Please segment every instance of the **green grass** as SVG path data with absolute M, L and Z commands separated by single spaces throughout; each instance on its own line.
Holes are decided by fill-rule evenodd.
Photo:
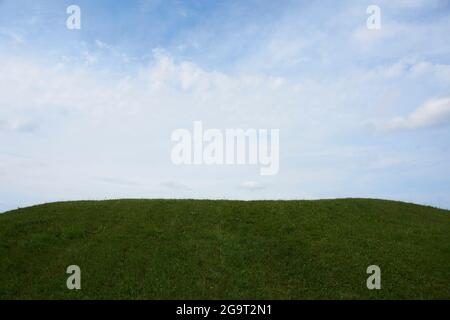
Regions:
M 16 210 L 0 215 L 0 299 L 406 299 L 450 299 L 450 212 L 429 207 L 390 201 L 362 199 L 311 201 L 251 201 L 143 200 L 85 201 L 49 204 Z M 66 267 L 73 264 L 80 266 L 82 273 L 82 290 L 72 292 L 66 288 Z M 382 290 L 368 290 L 366 286 L 366 269 L 371 264 L 379 265 L 382 272 Z

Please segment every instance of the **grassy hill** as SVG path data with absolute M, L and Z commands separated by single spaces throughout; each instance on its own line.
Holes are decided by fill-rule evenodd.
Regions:
M 0 299 L 60 299 L 107 299 L 317 299 L 398 299 L 407 298 L 422 299 L 437 298 L 450 299 L 450 211 L 392 201 L 360 199 L 311 201 L 252 201 L 142 200 L 86 201 L 47 204 L 13 211 L 0 215 Z M 81 266 L 82 290 L 70 292 L 66 287 L 66 267 L 73 264 Z M 382 274 L 382 290 L 368 290 L 366 286 L 366 269 L 371 264 L 380 265 Z

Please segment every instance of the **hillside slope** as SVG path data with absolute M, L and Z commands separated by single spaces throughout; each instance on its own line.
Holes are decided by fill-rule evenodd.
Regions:
M 450 211 L 391 201 L 360 199 L 312 201 L 254 201 L 144 200 L 85 201 L 48 204 L 17 210 L 0 215 L 0 299 L 57 299 L 61 298 L 78 299 L 295 299 L 394 299 L 411 298 L 424 299 L 437 298 L 450 299 Z M 74 264 L 81 267 L 82 291 L 69 291 L 66 286 L 66 267 Z M 382 274 L 382 290 L 368 290 L 366 286 L 366 268 L 371 264 L 380 265 Z

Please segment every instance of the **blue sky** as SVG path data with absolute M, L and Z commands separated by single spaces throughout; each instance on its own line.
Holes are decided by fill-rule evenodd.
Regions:
M 0 0 L 0 211 L 43 202 L 78 199 L 147 198 L 311 199 L 341 197 L 366 197 L 394 199 L 450 208 L 450 33 L 450 0 L 346 1 L 98 1 L 46 1 Z M 211 128 L 280 128 L 280 173 L 273 176 L 261 176 L 255 166 L 174 166 L 170 159 L 172 131 L 178 128 L 191 128 L 196 119 Z M 81 8 L 81 30 L 68 30 L 66 8 L 74 3 Z M 366 8 L 373 3 L 381 8 L 381 30 L 368 30 Z

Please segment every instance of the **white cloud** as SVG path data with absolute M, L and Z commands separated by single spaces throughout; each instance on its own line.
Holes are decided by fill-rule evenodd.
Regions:
M 83 54 L 83 58 L 86 65 L 87 66 L 93 66 L 96 62 L 97 64 L 98 59 L 97 57 L 88 51 L 84 51 Z
M 25 132 L 30 132 L 35 131 L 38 127 L 38 125 L 34 122 L 28 119 L 24 119 L 18 118 L 17 119 L 9 120 L 0 120 L 0 130 L 8 131 Z
M 254 191 L 262 190 L 266 188 L 267 187 L 255 181 L 243 181 L 239 186 L 239 188 L 247 190 Z
M 417 9 L 422 7 L 427 6 L 427 8 L 432 7 L 434 7 L 446 4 L 446 0 L 397 0 L 393 1 L 391 0 L 379 0 L 379 4 L 384 7 L 385 6 L 400 9 Z
M 404 117 L 397 117 L 387 122 L 384 127 L 391 130 L 402 129 L 414 129 L 432 127 L 442 125 L 450 124 L 450 97 L 442 97 L 444 98 L 433 99 L 425 103 L 408 116 Z
M 163 187 L 172 190 L 186 190 L 184 191 L 190 190 L 190 188 L 183 184 L 175 181 L 166 181 L 159 184 Z
M 354 31 L 352 35 L 353 39 L 365 49 L 372 49 L 372 44 L 377 43 L 390 38 L 394 37 L 396 32 L 398 32 L 398 28 L 391 27 L 389 28 L 383 25 L 383 27 L 379 30 L 369 30 L 366 26 L 362 26 L 358 28 Z
M 16 44 L 23 44 L 24 42 L 24 37 L 21 35 L 11 30 L 5 28 L 1 28 L 0 26 L 0 36 L 3 36 L 10 39 L 11 40 Z
M 438 80 L 446 83 L 450 83 L 450 65 L 446 64 L 434 64 L 427 61 L 422 61 L 414 63 L 410 66 L 410 71 L 412 76 L 417 76 L 415 77 L 424 76 L 429 76 L 429 75 L 433 76 Z
M 430 79 L 432 77 L 436 80 L 444 84 L 450 84 L 450 65 L 446 64 L 436 64 L 426 60 L 420 60 L 413 58 L 403 58 L 391 64 L 378 66 L 369 71 L 364 74 L 364 79 L 368 80 L 385 79 L 391 79 L 403 77 L 409 77 L 415 79 L 420 79 L 421 77 Z
M 96 181 L 103 183 L 120 185 L 123 186 L 131 186 L 135 187 L 136 186 L 140 186 L 141 184 L 136 182 L 132 180 L 124 179 L 113 177 L 94 177 L 93 180 Z

